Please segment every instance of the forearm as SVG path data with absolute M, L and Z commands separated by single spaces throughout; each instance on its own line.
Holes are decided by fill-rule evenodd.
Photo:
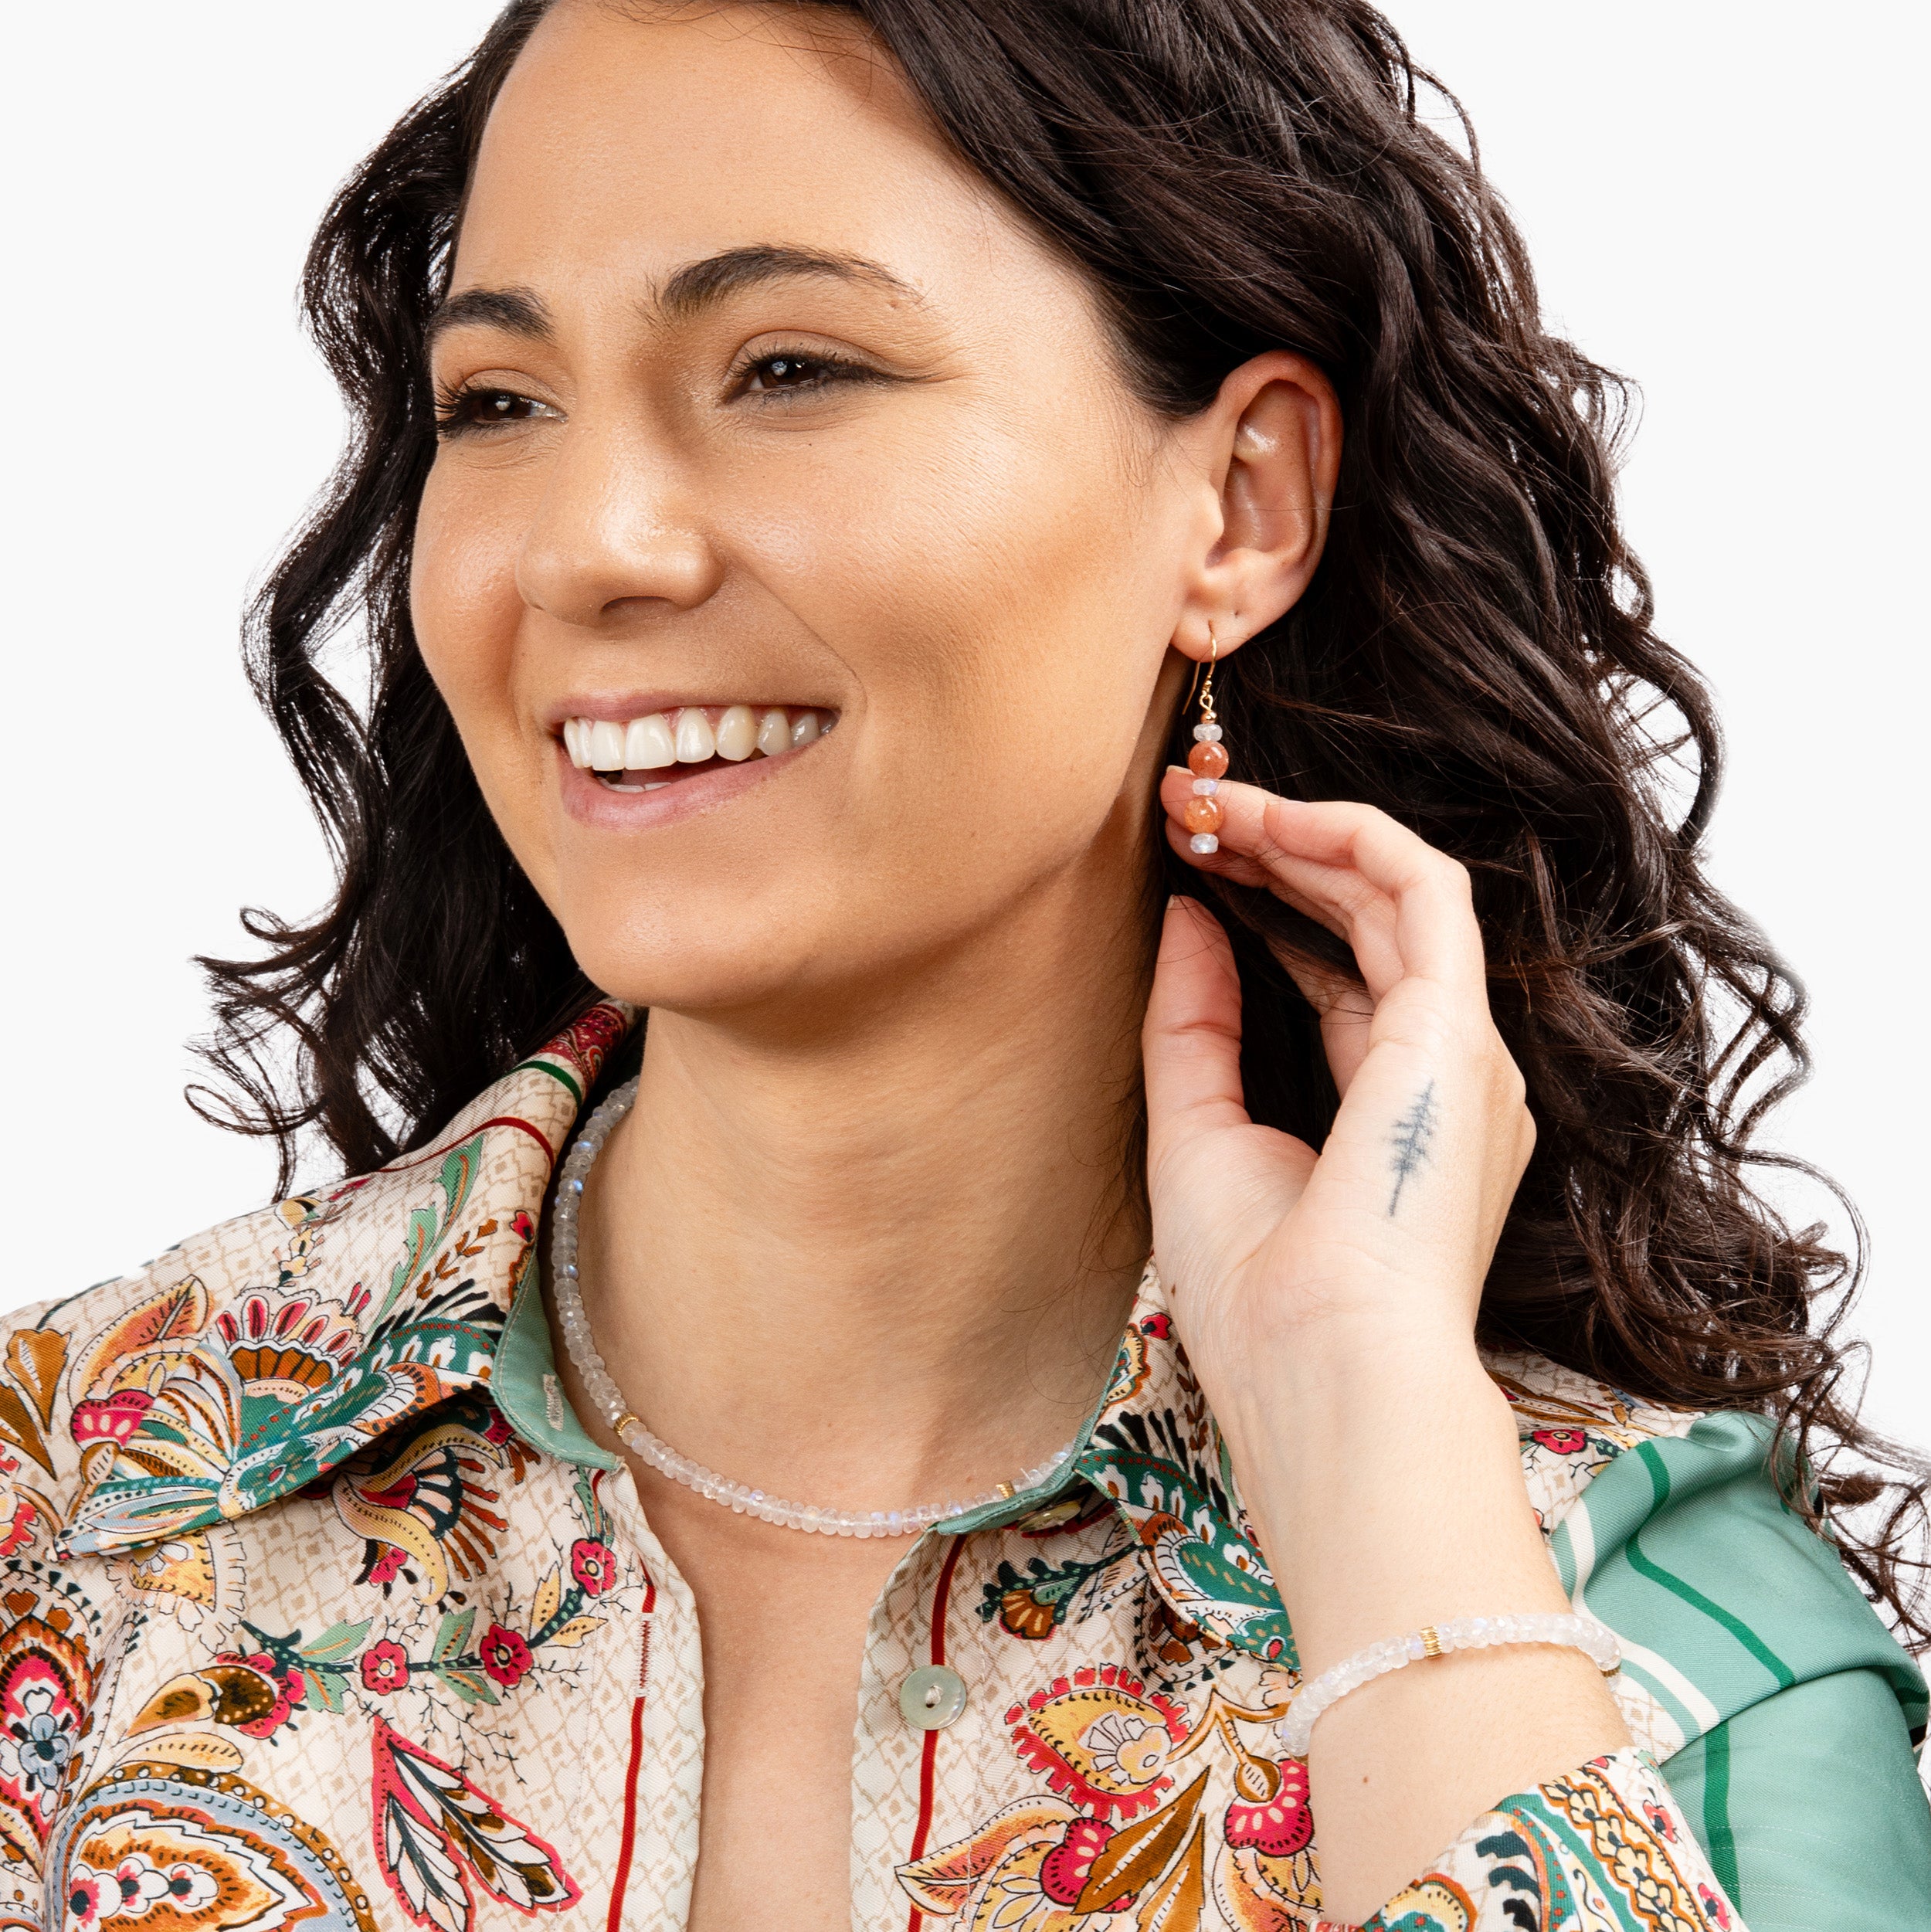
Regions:
M 1215 1407 L 1295 1631 L 1305 1681 L 1373 1642 L 1454 1617 L 1568 1609 L 1525 1492 L 1513 1421 L 1468 1338 L 1332 1325 L 1301 1333 L 1218 1392 Z M 1455 1655 L 1392 1672 L 1349 1694 L 1318 1722 L 1310 1753 L 1311 1798 L 1321 1838 L 1325 1912 L 1356 1922 L 1374 1911 L 1480 1813 L 1501 1798 L 1628 1743 L 1617 1707 L 1595 1665 L 1580 1652 L 1521 1645 Z

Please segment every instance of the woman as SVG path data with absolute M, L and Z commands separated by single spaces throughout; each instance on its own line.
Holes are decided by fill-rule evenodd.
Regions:
M 337 903 L 255 963 L 222 963 L 226 1066 L 285 1153 L 314 1127 L 350 1179 L 184 1241 L 144 1272 L 25 1317 L 4 1353 L 11 1484 L 4 1832 L 22 1922 L 464 1927 L 540 1912 L 609 1926 L 1737 1927 L 1931 1924 L 1931 1824 L 1912 1761 L 1925 1685 L 1845 1566 L 1917 1635 L 1896 1570 L 1912 1482 L 1868 1540 L 1828 1513 L 1876 1496 L 1801 1458 L 1808 1438 L 1874 1448 L 1832 1400 L 1835 1354 L 1807 1311 L 1841 1264 L 1749 1193 L 1743 1081 L 1799 1054 L 1794 992 L 1696 866 L 1716 738 L 1696 679 L 1658 640 L 1610 501 L 1607 377 L 1539 328 L 1519 244 L 1475 171 L 1417 117 L 1399 43 L 1354 0 L 676 6 L 518 0 L 461 73 L 397 127 L 338 199 L 311 260 L 310 311 L 357 414 L 348 462 L 263 601 L 257 675 L 342 854 Z M 315 666 L 338 622 L 363 613 L 376 674 L 366 730 Z M 1701 762 L 1688 821 L 1668 816 L 1660 699 Z M 288 1027 L 301 1054 L 293 1100 L 259 1072 Z

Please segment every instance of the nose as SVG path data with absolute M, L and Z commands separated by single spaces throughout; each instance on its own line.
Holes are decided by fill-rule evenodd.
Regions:
M 638 424 L 578 419 L 563 436 L 517 562 L 516 582 L 524 603 L 565 623 L 589 630 L 608 627 L 613 620 L 653 606 L 667 613 L 696 609 L 716 592 L 723 578 L 722 559 L 697 513 L 694 493 L 674 450 L 657 442 Z

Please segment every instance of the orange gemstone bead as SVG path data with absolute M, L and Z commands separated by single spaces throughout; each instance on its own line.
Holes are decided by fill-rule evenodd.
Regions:
M 1183 819 L 1186 829 L 1192 834 L 1217 834 L 1223 824 L 1224 816 L 1223 809 L 1217 797 L 1196 796 L 1189 799 L 1183 810 Z
M 1196 777 L 1217 779 L 1225 774 L 1229 766 L 1228 755 L 1223 745 L 1218 742 L 1203 742 L 1194 744 L 1188 755 L 1188 768 Z

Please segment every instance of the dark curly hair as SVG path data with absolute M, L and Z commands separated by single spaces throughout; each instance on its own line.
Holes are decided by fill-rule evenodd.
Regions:
M 955 148 L 1102 293 L 1129 383 L 1158 412 L 1185 417 L 1254 354 L 1287 347 L 1318 363 L 1339 391 L 1349 432 L 1327 553 L 1306 596 L 1220 671 L 1253 776 L 1285 793 L 1375 803 L 1468 866 L 1487 943 L 1495 1020 L 1525 1075 L 1539 1139 L 1487 1284 L 1484 1332 L 1664 1404 L 1765 1411 L 1800 1455 L 1792 1503 L 1835 1534 L 1851 1568 L 1912 1643 L 1931 1642 L 1919 1590 L 1927 1472 L 1858 1421 L 1852 1348 L 1836 1338 L 1861 1265 L 1788 1222 L 1751 1185 L 1752 1170 L 1804 1165 L 1751 1146 L 1754 1130 L 1807 1072 L 1802 990 L 1760 934 L 1704 876 L 1699 852 L 1719 781 L 1721 741 L 1705 686 L 1654 630 L 1648 582 L 1619 530 L 1612 484 L 1624 385 L 1542 324 L 1523 243 L 1478 162 L 1417 111 L 1423 90 L 1454 104 L 1366 0 L 843 0 L 893 59 Z M 209 1057 L 232 1092 L 200 1101 L 226 1125 L 279 1139 L 287 1187 L 300 1144 L 317 1134 L 351 1171 L 418 1146 L 450 1113 L 596 996 L 496 830 L 411 633 L 406 589 L 414 514 L 436 443 L 423 328 L 443 294 L 473 154 L 503 77 L 553 0 L 514 0 L 466 63 L 401 121 L 340 192 L 315 236 L 304 282 L 307 321 L 348 400 L 355 433 L 336 477 L 252 608 L 247 660 L 331 840 L 341 878 L 334 902 L 306 925 L 246 914 L 265 958 L 207 961 L 218 1010 Z M 1312 1014 L 1274 957 L 1282 946 L 1352 966 L 1334 940 L 1265 895 L 1201 879 L 1160 842 L 1149 882 L 1205 895 L 1227 915 L 1245 986 L 1247 1092 L 1253 1115 L 1319 1144 L 1337 1105 Z M 358 619 L 371 663 L 372 700 L 358 708 L 323 671 L 323 647 Z

